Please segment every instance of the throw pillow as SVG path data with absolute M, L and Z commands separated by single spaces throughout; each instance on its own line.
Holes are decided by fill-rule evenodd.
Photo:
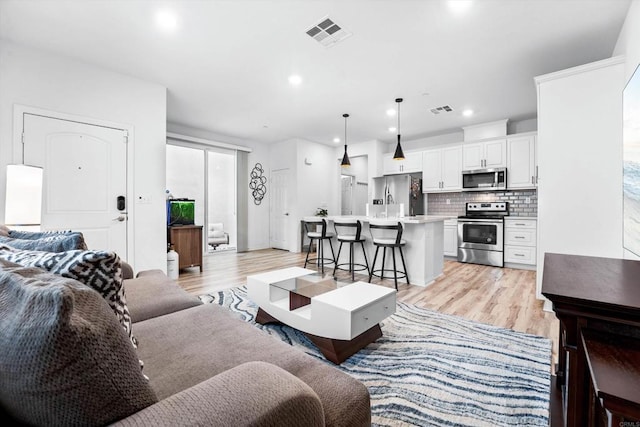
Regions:
M 8 230 L 8 236 L 15 239 L 34 240 L 55 237 L 75 237 L 77 243 L 77 247 L 72 247 L 64 250 L 82 249 L 87 250 L 88 249 L 84 240 L 83 234 L 81 232 L 67 231 L 40 231 L 36 232 L 17 230 Z
M 106 302 L 97 293 L 75 280 L 45 272 L 37 268 L 27 268 L 0 260 L 0 367 L 0 405 L 13 417 L 28 425 L 105 425 L 124 418 L 158 401 L 156 395 L 140 371 L 135 351 L 131 346 L 125 333 L 115 318 Z
M 77 250 L 55 253 L 36 251 L 19 250 L 0 244 L 0 258 L 27 267 L 37 267 L 68 278 L 77 280 L 99 292 L 112 309 L 124 329 L 127 333 L 133 345 L 137 348 L 137 342 L 132 333 L 132 322 L 126 302 L 120 259 L 114 252 L 102 251 L 87 251 Z
M 51 252 L 60 252 L 81 249 L 87 249 L 82 234 L 78 233 L 68 234 L 53 234 L 48 236 L 35 239 L 25 239 L 9 237 L 4 237 L 0 236 L 0 243 L 17 249 L 42 251 Z M 10 233 L 11 237 L 14 233 Z

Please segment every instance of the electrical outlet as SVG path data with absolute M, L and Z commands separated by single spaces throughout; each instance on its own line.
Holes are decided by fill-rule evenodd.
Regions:
M 449 205 L 450 205 L 450 199 L 446 199 L 446 204 Z
M 147 195 L 139 195 L 137 198 L 137 203 L 140 204 L 150 204 L 152 200 L 151 196 Z
M 525 203 L 529 204 L 531 203 L 531 199 L 530 197 L 526 197 L 525 199 Z

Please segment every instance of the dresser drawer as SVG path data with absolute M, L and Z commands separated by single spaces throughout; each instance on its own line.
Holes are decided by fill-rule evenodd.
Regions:
M 359 310 L 352 312 L 351 317 L 351 323 L 352 329 L 351 334 L 352 338 L 356 337 L 380 322 L 395 312 L 396 297 L 395 293 L 386 296 Z
M 513 246 L 505 245 L 504 252 L 504 262 L 514 263 L 534 265 L 536 264 L 536 247 Z
M 506 227 L 505 230 L 505 235 L 504 239 L 505 245 L 536 246 L 536 229 L 518 228 L 514 228 Z
M 537 220 L 528 220 L 524 219 L 520 220 L 511 218 L 505 218 L 505 228 L 517 228 L 532 229 L 536 229 L 537 225 Z

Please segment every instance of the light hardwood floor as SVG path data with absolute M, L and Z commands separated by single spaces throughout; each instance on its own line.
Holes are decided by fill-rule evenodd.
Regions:
M 404 302 L 477 321 L 536 335 L 544 336 L 553 340 L 553 359 L 557 361 L 558 321 L 553 312 L 543 312 L 542 301 L 535 299 L 535 283 L 536 273 L 532 271 L 493 267 L 445 261 L 443 275 L 427 288 L 413 285 L 399 284 L 397 299 Z M 265 271 L 292 266 L 304 266 L 304 255 L 271 249 L 242 253 L 223 253 L 205 256 L 203 272 L 199 272 L 198 268 L 182 270 L 178 282 L 183 288 L 194 295 L 199 295 L 214 292 L 222 289 L 246 284 L 246 276 Z M 374 279 L 373 283 L 394 287 L 393 280 Z M 350 273 L 338 271 L 338 279 L 350 279 Z M 367 280 L 368 276 L 356 274 L 356 280 Z

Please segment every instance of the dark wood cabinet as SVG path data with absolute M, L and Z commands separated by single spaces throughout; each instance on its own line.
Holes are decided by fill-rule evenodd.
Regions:
M 179 254 L 179 269 L 198 266 L 202 273 L 203 247 L 203 226 L 189 225 L 183 225 L 181 226 L 174 226 L 168 227 L 168 242 L 173 245 L 174 249 Z
M 544 260 L 544 269 L 541 292 L 553 303 L 553 309 L 560 322 L 559 362 L 557 372 L 557 384 L 565 389 L 565 425 L 571 427 L 608 424 L 617 427 L 623 425 L 640 425 L 640 386 L 640 369 L 637 365 L 640 359 L 640 261 L 546 253 Z

